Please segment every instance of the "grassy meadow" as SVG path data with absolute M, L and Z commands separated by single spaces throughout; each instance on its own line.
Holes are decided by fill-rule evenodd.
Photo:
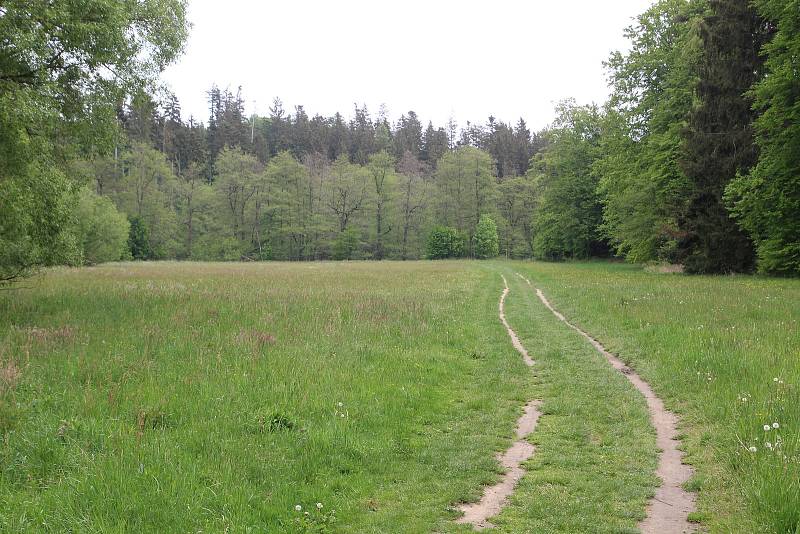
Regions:
M 483 485 L 498 481 L 500 470 L 494 454 L 509 447 L 522 406 L 531 399 L 542 399 L 540 424 L 529 439 L 538 447 L 517 490 L 495 523 L 499 532 L 635 532 L 656 485 L 657 449 L 643 398 L 589 344 L 545 309 L 515 272 L 525 273 L 571 319 L 629 362 L 682 417 L 689 459 L 695 466 L 700 526 L 714 532 L 793 532 L 797 529 L 800 350 L 800 281 L 736 277 L 710 278 L 655 274 L 626 265 L 447 261 L 360 263 L 121 263 L 81 269 L 53 269 L 25 283 L 25 288 L 0 293 L 0 532 L 469 532 L 469 527 L 454 524 L 457 503 L 479 499 Z M 506 316 L 537 363 L 532 372 L 512 346 L 496 315 L 503 274 L 509 282 Z
M 569 264 L 518 263 L 513 266 L 530 278 L 571 321 L 592 334 L 638 372 L 682 419 L 686 452 L 697 473 L 690 487 L 699 491 L 697 519 L 711 532 L 757 532 L 800 533 L 800 281 L 743 276 L 708 277 L 652 273 L 635 266 L 597 262 Z
M 30 288 L 0 294 L 1 357 L 6 382 L 0 403 L 0 531 L 259 532 L 313 531 L 328 523 L 332 529 L 355 532 L 426 531 L 445 528 L 456 514 L 451 506 L 461 498 L 479 493 L 481 483 L 498 471 L 493 455 L 511 442 L 513 425 L 530 392 L 532 378 L 496 320 L 497 298 L 503 283 L 495 273 L 457 263 L 377 264 L 162 264 L 114 264 L 90 269 L 57 269 L 27 283 Z

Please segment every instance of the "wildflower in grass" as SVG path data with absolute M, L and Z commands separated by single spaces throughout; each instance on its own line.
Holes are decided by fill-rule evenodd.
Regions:
M 298 503 L 295 507 L 295 510 L 298 512 L 302 511 L 302 506 L 299 504 Z
M 321 510 L 323 508 L 323 504 L 320 502 L 316 503 L 316 505 L 317 509 Z
M 341 407 L 339 408 L 343 407 L 343 403 L 342 402 L 338 402 L 338 407 Z
M 765 447 L 768 449 L 772 450 L 773 447 L 771 442 L 765 442 Z
M 774 429 L 778 429 L 780 426 L 778 422 L 774 422 L 772 425 L 772 426 Z
M 750 445 L 749 450 L 751 453 L 755 453 L 757 452 L 757 448 L 755 446 L 751 446 Z
M 771 426 L 767 424 L 766 423 L 763 427 L 764 431 L 766 432 L 770 430 L 771 428 Z

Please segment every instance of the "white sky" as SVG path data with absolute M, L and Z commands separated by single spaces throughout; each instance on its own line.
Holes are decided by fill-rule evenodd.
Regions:
M 572 96 L 580 103 L 603 102 L 609 93 L 602 63 L 612 50 L 627 48 L 622 32 L 653 0 L 405 0 L 401 1 L 359 0 L 190 0 L 189 17 L 193 24 L 185 55 L 162 76 L 180 99 L 185 120 L 190 114 L 205 122 L 208 116 L 205 92 L 214 84 L 234 90 L 241 84 L 248 108 L 264 115 L 275 96 L 280 97 L 289 113 L 300 103 L 309 114 L 333 115 L 337 110 L 350 118 L 354 103 L 366 104 L 374 119 L 382 102 L 386 104 L 392 121 L 408 110 L 415 110 L 423 122 L 444 126 L 451 115 L 464 127 L 467 120 L 484 124 L 490 114 L 509 123 L 524 117 L 531 129 L 540 129 L 553 120 L 553 103 Z

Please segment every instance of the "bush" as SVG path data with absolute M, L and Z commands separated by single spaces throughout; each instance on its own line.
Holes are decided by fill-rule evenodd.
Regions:
M 76 236 L 82 252 L 84 264 L 94 264 L 120 260 L 127 252 L 127 247 L 130 225 L 126 217 L 118 211 L 113 203 L 109 198 L 98 195 L 93 191 L 84 187 L 78 193 L 76 229 Z
M 350 260 L 355 258 L 360 242 L 358 232 L 352 228 L 348 228 L 338 235 L 333 244 L 333 260 Z
M 476 229 L 474 238 L 475 252 L 475 257 L 479 259 L 486 259 L 496 257 L 499 252 L 499 245 L 497 227 L 493 219 L 487 215 L 482 215 Z
M 426 248 L 426 255 L 428 259 L 441 259 L 463 257 L 465 246 L 465 237 L 452 227 L 438 226 L 433 229 L 429 235 Z

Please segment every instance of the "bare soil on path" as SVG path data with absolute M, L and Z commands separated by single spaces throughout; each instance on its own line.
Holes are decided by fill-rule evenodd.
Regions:
M 695 510 L 695 500 L 693 494 L 683 489 L 683 485 L 693 474 L 692 468 L 682 462 L 683 454 L 679 449 L 680 442 L 676 439 L 678 419 L 676 415 L 666 409 L 662 400 L 656 396 L 649 384 L 619 359 L 604 348 L 602 344 L 585 332 L 571 323 L 552 306 L 540 289 L 535 288 L 537 295 L 543 304 L 560 320 L 586 338 L 607 360 L 614 368 L 623 373 L 635 388 L 645 397 L 651 420 L 657 435 L 657 445 L 661 450 L 658 467 L 656 473 L 662 482 L 655 495 L 648 504 L 645 518 L 638 526 L 644 534 L 680 534 L 694 531 L 694 527 L 688 520 L 688 515 Z M 518 275 L 532 287 L 531 281 L 519 274 Z
M 498 456 L 498 460 L 507 471 L 501 481 L 494 485 L 485 488 L 482 498 L 476 503 L 460 505 L 459 509 L 465 514 L 455 522 L 462 524 L 471 524 L 477 530 L 494 527 L 488 520 L 500 512 L 525 472 L 521 465 L 534 454 L 536 447 L 525 439 L 536 427 L 540 416 L 538 400 L 533 400 L 525 406 L 524 413 L 517 422 L 516 433 L 516 440 L 504 454 Z M 516 350 L 521 354 L 525 363 L 530 367 L 535 363 L 529 355 L 516 334 L 507 322 L 504 311 L 505 299 L 509 292 L 509 287 L 504 276 L 504 289 L 499 302 L 499 317 L 506 329 Z

